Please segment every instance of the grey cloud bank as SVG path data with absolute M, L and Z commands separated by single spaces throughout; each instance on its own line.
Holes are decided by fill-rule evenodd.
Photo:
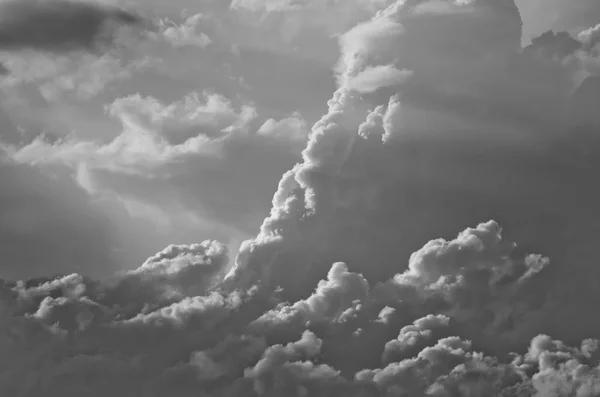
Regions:
M 578 89 L 579 74 L 595 54 L 562 35 L 546 35 L 524 51 L 520 48 L 521 20 L 512 0 L 436 1 L 409 0 L 396 2 L 340 38 L 342 54 L 337 70 L 338 88 L 328 103 L 327 113 L 313 127 L 301 162 L 283 176 L 272 201 L 272 209 L 255 238 L 243 243 L 230 278 L 219 278 L 228 268 L 228 251 L 219 242 L 171 246 L 132 271 L 102 283 L 74 275 L 50 279 L 3 283 L 0 295 L 0 390 L 4 395 L 41 396 L 258 396 L 455 397 L 486 396 L 517 397 L 592 397 L 600 394 L 598 341 L 600 326 L 595 315 L 597 268 L 597 190 L 593 183 L 598 161 L 580 150 L 597 144 L 595 109 L 598 79 L 589 76 Z M 370 74 L 368 91 L 361 84 L 364 70 L 408 70 L 401 80 Z

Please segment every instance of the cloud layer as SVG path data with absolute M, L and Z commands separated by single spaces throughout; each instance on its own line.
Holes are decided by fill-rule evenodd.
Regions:
M 3 1 L 0 5 L 0 50 L 38 50 L 56 52 L 62 52 L 76 50 L 96 51 L 107 45 L 112 44 L 116 30 L 123 26 L 139 24 L 142 20 L 137 16 L 124 10 L 92 3 L 57 0 L 20 0 L 16 1 Z
M 412 256 L 408 270 L 383 283 L 371 286 L 360 274 L 350 272 L 344 263 L 335 263 L 310 296 L 294 303 L 280 302 L 276 292 L 259 288 L 228 293 L 211 288 L 206 282 L 223 263 L 225 252 L 219 243 L 209 241 L 192 246 L 173 246 L 151 258 L 138 269 L 116 277 L 110 284 L 99 284 L 76 275 L 52 279 L 3 284 L 1 390 L 6 393 L 34 396 L 44 392 L 65 395 L 91 394 L 170 396 L 207 395 L 232 396 L 241 393 L 256 396 L 285 395 L 382 396 L 401 393 L 408 395 L 493 395 L 514 396 L 552 393 L 594 395 L 597 341 L 585 340 L 580 347 L 570 347 L 543 334 L 533 339 L 527 353 L 496 358 L 487 355 L 508 321 L 516 321 L 533 308 L 524 306 L 531 281 L 549 262 L 536 256 L 519 259 L 507 259 L 513 245 L 502 240 L 497 223 L 489 222 L 464 231 L 454 241 L 433 240 Z M 469 335 L 469 339 L 458 338 L 458 333 Z
M 598 160 L 580 150 L 596 146 L 598 78 L 591 73 L 597 56 L 594 27 L 575 38 L 563 33 L 543 35 L 522 49 L 522 20 L 513 0 L 402 0 L 361 3 L 361 11 L 379 7 L 370 17 L 356 21 L 337 37 L 341 55 L 334 69 L 337 85 L 324 114 L 306 134 L 306 122 L 300 113 L 256 122 L 258 112 L 252 103 L 208 92 L 194 93 L 168 104 L 151 96 L 135 95 L 115 100 L 106 109 L 123 126 L 120 133 L 103 141 L 72 138 L 54 140 L 38 138 L 24 145 L 11 145 L 6 152 L 12 163 L 70 168 L 82 188 L 128 202 L 142 211 L 139 191 L 152 192 L 152 209 L 173 205 L 173 176 L 190 157 L 211 186 L 211 164 L 236 173 L 254 163 L 240 154 L 267 155 L 258 148 L 285 141 L 287 153 L 297 153 L 295 145 L 307 140 L 299 162 L 281 176 L 270 211 L 255 237 L 243 243 L 235 260 L 225 245 L 212 239 L 200 243 L 171 245 L 132 270 L 119 272 L 102 282 L 78 274 L 0 283 L 0 390 L 3 395 L 122 396 L 354 396 L 358 397 L 413 396 L 591 397 L 600 394 L 598 340 L 600 325 L 594 315 L 597 292 L 595 205 L 599 196 L 592 182 Z M 231 8 L 267 14 L 318 9 L 319 2 L 232 2 Z M 230 216 L 241 216 L 233 187 L 229 195 L 204 193 L 202 203 L 231 199 Z M 144 179 L 144 189 L 126 189 Z M 252 178 L 238 178 L 237 184 L 252 183 Z

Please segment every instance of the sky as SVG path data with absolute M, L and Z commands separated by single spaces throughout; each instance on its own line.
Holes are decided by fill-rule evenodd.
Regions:
M 600 321 L 595 313 L 600 290 L 597 168 L 600 164 L 600 3 L 592 0 L 87 0 L 0 0 L 0 396 L 229 397 L 334 396 L 354 397 L 591 397 L 600 395 Z

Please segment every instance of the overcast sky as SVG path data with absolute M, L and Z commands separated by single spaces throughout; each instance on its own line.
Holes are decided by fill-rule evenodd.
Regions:
M 598 256 L 600 190 L 596 185 L 600 156 L 600 2 L 593 0 L 0 0 L 0 396 L 43 396 L 222 396 L 591 397 L 600 395 L 597 302 L 600 298 Z

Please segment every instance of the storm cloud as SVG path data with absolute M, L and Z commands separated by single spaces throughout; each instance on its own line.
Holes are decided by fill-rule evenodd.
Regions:
M 64 0 L 12 0 L 0 2 L 0 50 L 11 51 L 28 49 L 30 50 L 56 52 L 60 53 L 77 50 L 92 51 L 97 51 L 111 44 L 115 38 L 116 31 L 121 27 L 142 24 L 142 19 L 134 13 L 118 8 L 87 2 Z
M 597 309 L 597 204 L 600 194 L 594 183 L 598 162 L 592 150 L 596 145 L 598 81 L 587 66 L 596 53 L 580 39 L 564 33 L 544 35 L 522 49 L 522 20 L 513 0 L 396 0 L 339 37 L 340 58 L 334 70 L 337 86 L 322 117 L 313 125 L 300 161 L 282 176 L 272 200 L 272 208 L 255 237 L 244 242 L 232 264 L 227 247 L 218 241 L 173 245 L 147 259 L 141 266 L 101 282 L 78 274 L 1 283 L 0 292 L 0 393 L 11 395 L 196 397 L 200 396 L 299 397 L 478 397 L 592 397 L 600 394 L 600 372 Z M 158 163 L 173 154 L 185 134 L 175 143 L 156 136 L 127 134 L 112 145 L 37 142 L 11 152 L 13 161 L 39 165 L 90 157 L 114 170 L 140 171 L 139 165 Z M 183 114 L 148 101 L 148 116 L 168 121 Z M 140 142 L 160 143 L 159 149 L 139 153 Z M 303 124 L 271 122 L 267 127 Z M 232 112 L 221 112 L 231 125 Z

